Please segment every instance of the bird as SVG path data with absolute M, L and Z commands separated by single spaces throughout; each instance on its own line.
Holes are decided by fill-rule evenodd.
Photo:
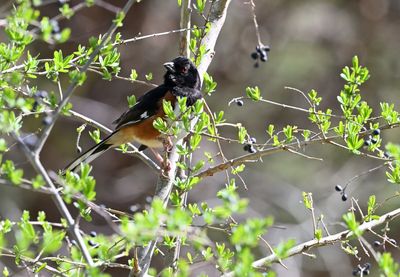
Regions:
M 117 147 L 122 144 L 132 142 L 136 142 L 140 143 L 139 151 L 150 148 L 162 164 L 163 161 L 162 156 L 152 149 L 163 147 L 168 150 L 172 145 L 169 137 L 160 133 L 153 125 L 154 120 L 158 118 L 167 118 L 163 109 L 163 100 L 170 101 L 173 108 L 177 107 L 177 97 L 187 97 L 186 103 L 187 107 L 193 105 L 197 100 L 202 98 L 200 76 L 196 67 L 190 59 L 182 56 L 179 56 L 171 61 L 163 64 L 166 70 L 164 77 L 164 83 L 142 95 L 137 101 L 135 105 L 130 108 L 112 123 L 116 125 L 114 131 L 100 142 L 92 147 L 75 159 L 62 170 L 63 175 L 68 171 L 74 172 L 79 171 L 81 163 L 89 163 L 111 148 Z

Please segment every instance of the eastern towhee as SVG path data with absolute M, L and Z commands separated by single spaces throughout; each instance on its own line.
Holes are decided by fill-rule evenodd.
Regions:
M 170 101 L 174 109 L 177 105 L 177 96 L 183 97 L 187 97 L 187 106 L 193 105 L 199 99 L 203 97 L 200 91 L 201 85 L 200 76 L 194 64 L 187 57 L 178 57 L 173 60 L 164 64 L 167 71 L 165 75 L 163 84 L 149 91 L 139 98 L 136 104 L 124 113 L 116 120 L 112 123 L 116 124 L 115 131 L 108 136 L 99 143 L 88 150 L 73 161 L 64 169 L 64 173 L 67 170 L 74 171 L 79 170 L 79 165 L 84 162 L 88 163 L 92 161 L 109 149 L 113 147 L 117 147 L 122 144 L 135 141 L 141 144 L 139 150 L 141 151 L 147 148 L 153 148 L 168 147 L 170 139 L 162 134 L 153 127 L 153 121 L 157 118 L 165 118 L 165 113 L 163 109 L 163 100 Z M 159 160 L 161 155 L 155 153 Z

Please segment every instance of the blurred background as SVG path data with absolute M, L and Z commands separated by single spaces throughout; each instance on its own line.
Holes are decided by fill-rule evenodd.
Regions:
M 332 108 L 335 114 L 340 108 L 335 98 L 344 84 L 339 75 L 343 66 L 350 64 L 353 56 L 358 54 L 361 64 L 370 68 L 371 78 L 362 89 L 363 98 L 374 108 L 379 108 L 379 102 L 385 101 L 399 104 L 400 68 L 400 0 L 358 0 L 306 1 L 284 0 L 255 1 L 262 42 L 271 47 L 268 61 L 255 68 L 250 56 L 257 44 L 250 6 L 241 0 L 236 0 L 231 3 L 226 21 L 216 47 L 216 55 L 208 71 L 218 84 L 217 91 L 206 99 L 213 111 L 224 110 L 228 122 L 241 122 L 260 143 L 267 139 L 265 131 L 270 122 L 280 129 L 288 124 L 294 124 L 301 128 L 310 128 L 306 114 L 263 103 L 245 102 L 244 106 L 228 105 L 230 99 L 245 95 L 246 86 L 259 86 L 265 99 L 296 106 L 307 108 L 307 103 L 298 93 L 285 89 L 286 85 L 306 92 L 315 88 L 323 98 L 322 109 Z M 344 229 L 340 224 L 341 216 L 350 206 L 350 201 L 343 202 L 333 187 L 337 184 L 344 184 L 354 176 L 379 165 L 379 161 L 353 156 L 330 145 L 311 145 L 306 148 L 306 153 L 324 159 L 320 162 L 284 152 L 265 157 L 261 163 L 248 163 L 242 176 L 248 186 L 248 190 L 238 181 L 241 196 L 248 198 L 250 205 L 247 214 L 237 216 L 238 220 L 254 217 L 274 216 L 276 225 L 284 228 L 272 228 L 265 237 L 273 247 L 283 240 L 295 238 L 298 243 L 312 239 L 313 233 L 310 214 L 301 203 L 301 191 L 312 192 L 317 216 L 322 214 L 331 234 Z M 139 159 L 110 150 L 94 162 L 92 172 L 97 181 L 97 203 L 123 211 L 140 210 L 146 206 L 154 193 L 157 176 Z M 149 87 L 120 80 L 105 81 L 98 75 L 89 73 L 87 82 L 75 92 L 72 99 L 73 109 L 111 128 L 111 124 L 127 107 L 126 97 L 133 94 L 141 96 Z M 152 83 L 161 84 L 164 71 L 162 64 L 178 55 L 178 34 L 173 34 L 139 41 L 118 47 L 121 52 L 121 76 L 129 76 L 131 69 L 136 69 L 141 80 L 151 71 L 154 77 Z M 338 245 L 309 251 L 316 254 L 316 259 L 299 255 L 285 261 L 286 269 L 279 265 L 273 265 L 279 276 L 350 276 L 353 268 L 359 263 L 372 262 L 372 276 L 377 276 L 377 265 L 360 250 L 361 261 L 345 254 Z M 134 5 L 128 14 L 121 32 L 124 38 L 179 29 L 179 10 L 175 1 L 147 0 Z M 114 12 L 97 6 L 79 11 L 71 20 L 60 22 L 61 27 L 71 27 L 71 41 L 53 47 L 41 42 L 34 43 L 31 53 L 42 58 L 51 57 L 54 50 L 60 47 L 64 54 L 73 52 L 79 44 L 85 45 L 90 37 L 105 33 L 114 17 Z M 75 144 L 79 122 L 63 117 L 58 122 L 42 153 L 42 159 L 49 170 L 60 170 L 77 155 Z M 37 211 L 45 210 L 50 220 L 60 218 L 49 196 L 9 187 L 2 188 L 0 195 L 0 216 L 18 220 L 23 210 Z M 394 194 L 398 186 L 386 182 L 385 171 L 382 169 L 361 177 L 351 184 L 347 191 L 348 195 L 357 199 L 364 210 L 370 194 L 376 194 L 378 203 Z M 221 173 L 204 180 L 189 195 L 189 202 L 208 201 L 211 206 L 217 204 L 216 192 L 224 187 L 225 175 Z M 108 234 L 112 232 L 101 218 L 94 217 L 91 223 L 82 222 L 84 230 Z M 228 159 L 245 154 L 242 145 L 222 143 L 223 148 Z M 399 131 L 395 129 L 382 132 L 383 141 L 398 142 Z M 41 7 L 42 14 L 52 16 L 58 14 L 59 2 Z M 196 159 L 203 158 L 203 151 L 217 152 L 215 144 L 204 140 Z M 213 276 L 218 273 L 210 265 L 194 268 L 193 275 L 205 272 Z M 38 81 L 38 89 L 57 92 L 55 83 Z M 389 235 L 400 241 L 400 224 L 393 221 Z M 376 212 L 380 214 L 399 206 L 399 202 L 396 198 Z M 86 149 L 93 144 L 86 131 L 81 138 L 81 146 Z M 29 122 L 27 131 L 37 130 L 41 123 L 40 117 Z M 268 255 L 270 251 L 262 244 L 257 251 L 257 257 Z M 16 161 L 29 167 L 23 155 L 14 151 Z M 236 137 L 236 129 L 220 129 L 223 135 Z M 120 8 L 126 2 L 121 0 L 103 1 Z M 13 1 L 2 1 L 2 17 Z M 400 259 L 399 250 L 394 250 L 395 259 Z M 217 234 L 212 234 L 216 240 L 224 240 Z M 193 22 L 202 22 L 195 14 Z M 376 238 L 367 235 L 371 243 Z M 1 31 L 0 40 L 6 40 Z M 80 2 L 70 1 L 71 6 Z

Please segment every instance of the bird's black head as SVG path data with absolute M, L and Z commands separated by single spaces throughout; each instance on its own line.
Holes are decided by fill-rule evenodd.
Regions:
M 200 81 L 200 77 L 195 65 L 188 58 L 180 56 L 174 59 L 170 62 L 165 63 L 164 66 L 167 70 L 166 74 L 164 76 L 164 84 L 168 86 L 175 87 L 175 86 L 182 87 L 186 87 L 191 88 L 200 89 L 201 82 Z

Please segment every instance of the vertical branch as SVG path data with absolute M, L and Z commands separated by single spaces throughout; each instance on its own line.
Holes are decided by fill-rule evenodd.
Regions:
M 207 70 L 212 60 L 215 53 L 215 45 L 221 30 L 225 22 L 228 7 L 231 1 L 232 0 L 216 0 L 212 5 L 209 19 L 210 27 L 208 33 L 204 37 L 202 41 L 202 45 L 206 46 L 207 53 L 202 57 L 201 62 L 198 67 L 198 70 L 202 80 L 204 74 Z
M 223 25 L 225 21 L 227 10 L 231 0 L 216 0 L 212 6 L 209 19 L 210 27 L 209 32 L 204 37 L 201 44 L 204 45 L 208 51 L 203 57 L 198 67 L 201 80 L 203 79 L 203 76 L 210 64 L 214 55 L 214 51 L 215 45 Z M 157 182 L 155 197 L 161 199 L 165 205 L 167 205 L 176 175 L 177 164 L 179 157 L 176 146 L 176 145 L 172 148 L 169 159 L 170 163 L 170 170 L 167 177 L 160 175 L 160 176 Z M 135 274 L 138 276 L 146 276 L 148 271 L 157 242 L 157 238 L 148 244 L 140 253 L 138 259 L 138 267 L 141 272 L 136 273 L 131 271 L 131 275 Z M 189 1 L 182 1 L 182 8 L 185 3 Z M 183 142 L 180 140 L 175 144 L 180 144 Z
M 189 47 L 190 43 L 191 13 L 191 0 L 182 0 L 181 7 L 181 12 L 180 29 L 186 29 L 186 31 L 182 32 L 180 35 L 180 42 L 179 51 L 180 55 L 187 57 L 189 57 L 190 53 L 190 51 Z

